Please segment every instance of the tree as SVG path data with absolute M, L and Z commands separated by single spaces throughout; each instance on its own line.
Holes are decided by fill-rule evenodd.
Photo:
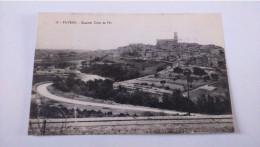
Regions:
M 204 69 L 202 69 L 198 67 L 193 67 L 193 73 L 196 75 L 202 76 L 207 74 Z
M 213 74 L 212 72 L 211 77 L 212 79 L 216 81 L 218 80 L 218 75 L 217 74 Z
M 172 79 L 174 82 L 174 84 L 177 79 L 176 77 L 175 77 Z
M 69 74 L 68 78 L 66 80 L 66 84 L 70 90 L 72 90 L 70 89 L 74 86 L 75 82 L 75 79 L 76 75 L 74 74 Z
M 187 68 L 183 70 L 183 74 L 186 76 L 190 76 L 191 74 L 191 70 Z
M 190 82 L 190 87 L 192 87 L 192 84 L 194 80 L 193 77 L 190 77 L 188 80 L 189 84 Z
M 160 82 L 163 86 L 163 88 L 166 83 L 166 81 L 165 80 L 161 80 Z
M 162 97 L 162 108 L 167 109 L 172 109 L 170 110 L 174 109 L 175 103 L 174 105 L 173 97 L 172 99 L 171 95 L 167 94 L 164 93 Z
M 155 78 L 159 77 L 159 75 L 160 74 L 156 73 L 154 75 Z
M 186 97 L 184 97 L 179 89 L 175 89 L 175 91 L 174 89 L 171 97 L 172 101 L 171 99 L 171 103 L 173 106 L 174 110 L 184 111 L 189 112 L 193 111 L 194 103 Z
M 120 92 L 127 92 L 127 88 L 123 87 L 125 86 L 119 85 L 119 87 L 118 88 Z
M 159 66 L 156 70 L 156 73 L 163 70 L 164 68 L 160 66 L 160 68 Z
M 225 63 L 223 62 L 225 61 L 218 61 L 218 65 L 219 67 L 223 67 Z
M 183 73 L 183 69 L 179 67 L 176 67 L 173 69 L 174 73 L 179 73 L 177 74 Z
M 207 74 L 206 76 L 203 77 L 204 81 L 205 82 L 211 79 L 210 78 Z
M 200 113 L 213 114 L 218 114 L 216 115 L 223 114 L 228 114 L 232 113 L 230 99 L 226 97 L 220 96 L 219 95 L 215 96 L 207 95 L 203 94 L 198 97 L 196 105 L 196 112 Z
M 59 77 L 58 76 L 54 78 L 53 81 L 54 82 L 53 86 L 58 89 L 64 92 L 69 92 L 70 90 L 66 83 Z
M 188 98 L 189 100 L 189 95 L 190 81 L 190 77 L 191 73 L 190 69 L 186 68 L 183 73 L 186 77 L 187 75 L 187 86 L 188 94 Z

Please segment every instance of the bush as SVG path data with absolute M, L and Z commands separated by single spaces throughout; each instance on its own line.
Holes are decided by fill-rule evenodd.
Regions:
M 193 73 L 196 75 L 202 76 L 207 74 L 204 69 L 202 69 L 198 67 L 193 67 Z
M 164 68 L 160 66 L 161 67 L 157 67 L 156 72 L 156 73 L 163 70 Z
M 220 96 L 216 96 L 214 97 L 209 95 L 205 95 L 203 94 L 199 96 L 196 105 L 196 112 L 200 113 L 213 114 L 219 115 L 220 114 L 230 114 L 231 112 L 231 106 L 230 99 L 228 98 L 224 98 Z
M 147 83 L 141 83 L 141 85 L 147 86 L 149 84 Z
M 218 75 L 216 74 L 211 74 L 211 78 L 216 81 L 218 80 Z
M 160 74 L 156 73 L 154 75 L 155 78 L 159 77 L 159 75 Z
M 147 111 L 142 114 L 145 116 L 154 116 L 155 114 L 151 112 L 150 112 Z
M 119 64 L 110 64 L 112 65 L 104 64 L 95 64 L 90 67 L 86 67 L 80 72 L 86 73 L 90 73 L 91 70 L 91 74 L 94 74 L 106 77 L 108 77 L 115 80 L 116 81 L 120 81 L 137 78 L 140 76 L 140 72 L 137 70 L 133 69 L 129 70 L 129 69 Z
M 172 94 L 173 95 L 165 94 L 164 94 L 162 98 L 163 100 L 162 104 L 163 108 L 171 109 L 173 110 L 184 111 L 188 112 L 192 111 L 193 106 L 193 102 L 188 99 L 182 95 L 180 90 L 177 90 L 175 89 Z
M 72 91 L 76 93 L 81 94 L 95 98 L 100 99 L 105 99 L 114 101 L 118 103 L 135 105 L 167 109 L 188 112 L 192 112 L 212 114 L 216 114 L 231 113 L 230 100 L 220 97 L 214 96 L 216 97 L 201 95 L 198 99 L 196 103 L 187 98 L 182 95 L 181 91 L 177 89 L 173 90 L 172 94 L 163 94 L 162 98 L 162 102 L 159 103 L 158 96 L 145 92 L 137 90 L 129 92 L 123 87 L 117 89 L 113 89 L 113 81 L 107 79 L 105 80 L 99 80 L 89 81 L 85 83 L 80 80 L 74 78 L 71 76 L 67 79 L 63 80 L 57 77 L 54 81 L 54 86 L 58 89 L 64 91 Z M 106 115 L 111 115 L 109 114 L 101 114 L 101 111 L 94 114 L 99 117 Z M 50 108 L 48 113 L 52 116 L 51 112 L 52 108 Z M 165 89 L 169 90 L 170 88 L 166 85 Z M 166 84 L 163 81 L 162 84 Z M 36 115 L 35 113 L 30 115 Z M 35 109 L 34 105 L 32 108 Z
M 183 73 L 183 69 L 179 67 L 176 67 L 173 69 L 174 73 Z
M 205 82 L 209 80 L 210 80 L 210 76 L 207 75 L 203 77 L 204 81 Z

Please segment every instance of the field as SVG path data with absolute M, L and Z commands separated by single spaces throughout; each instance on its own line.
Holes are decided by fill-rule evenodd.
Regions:
M 111 62 L 124 65 L 128 65 L 127 66 L 129 70 L 134 69 L 139 71 L 140 72 L 140 76 L 144 76 L 154 74 L 158 68 L 163 67 L 161 68 L 165 68 L 170 65 L 172 64 L 157 61 L 147 60 L 140 60 L 129 58 L 122 57 L 118 58 L 114 58 L 107 56 L 109 57 L 106 57 L 104 62 L 109 61 L 113 61 Z
M 130 80 L 119 82 L 114 83 L 114 86 L 117 87 L 120 85 L 126 88 L 133 90 L 137 88 L 140 90 L 151 93 L 156 94 L 163 95 L 164 93 L 168 94 L 172 94 L 172 90 L 177 89 L 181 90 L 183 95 L 185 96 L 189 95 L 187 93 L 187 81 L 186 77 L 182 74 L 174 73 L 172 67 L 168 66 L 167 68 L 157 73 L 158 75 L 156 78 L 155 75 L 150 75 Z M 211 85 L 216 82 L 214 81 L 204 81 L 202 77 L 196 76 L 198 77 L 195 77 L 190 88 L 189 94 L 191 99 L 195 99 L 201 94 L 207 94 L 215 92 L 217 94 L 216 90 L 217 90 L 215 86 Z M 209 72 L 213 69 L 206 69 L 207 72 Z M 192 67 L 185 67 L 188 68 L 192 69 Z M 160 82 L 165 80 L 165 83 Z M 179 77 L 177 78 L 174 77 Z
M 234 132 L 232 116 L 225 115 L 223 116 L 202 116 L 198 117 L 192 116 L 168 116 L 146 117 L 135 117 L 137 118 L 129 117 L 99 118 L 65 119 L 47 119 L 45 132 L 41 132 L 40 129 L 43 125 L 43 120 L 30 119 L 29 135 L 71 135 L 94 134 L 161 134 L 192 133 L 229 133 Z

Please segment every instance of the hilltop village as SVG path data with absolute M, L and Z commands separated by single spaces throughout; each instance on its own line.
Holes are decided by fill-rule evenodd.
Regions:
M 192 43 L 178 42 L 178 37 L 176 31 L 172 39 L 157 39 L 156 45 L 142 44 L 130 44 L 126 46 L 118 47 L 117 49 L 101 50 L 87 51 L 81 50 L 77 50 L 73 51 L 68 49 L 69 50 L 53 50 L 37 49 L 35 56 L 36 62 L 42 62 L 40 61 L 49 62 L 54 62 L 58 63 L 61 61 L 67 61 L 82 60 L 83 66 L 87 64 L 91 64 L 91 62 L 95 62 L 103 59 L 110 58 L 123 58 L 145 60 L 162 61 L 171 63 L 177 60 L 181 64 L 187 64 L 200 66 L 211 67 L 220 67 L 225 68 L 225 60 L 224 49 L 221 47 L 213 45 L 201 45 L 196 43 Z M 79 70 L 82 66 L 78 66 Z
M 147 44 L 132 44 L 119 47 L 115 49 L 86 51 L 87 50 L 76 50 L 40 49 L 36 49 L 33 79 L 33 85 L 45 82 L 50 82 L 54 84 L 48 89 L 55 89 L 64 93 L 68 92 L 79 95 L 93 98 L 96 101 L 104 100 L 103 103 L 127 104 L 188 112 L 204 113 L 211 114 L 222 114 L 231 113 L 228 83 L 227 76 L 224 50 L 222 47 L 214 45 L 203 45 L 195 43 L 179 42 L 177 33 L 175 32 L 172 39 L 158 39 L 155 45 Z M 97 109 L 104 113 L 108 113 L 107 109 Z M 111 113 L 119 113 L 118 109 L 117 111 Z
M 126 57 L 145 60 L 152 60 L 171 61 L 175 61 L 178 59 L 180 63 L 186 64 L 190 64 L 194 65 L 203 66 L 216 67 L 224 65 L 225 63 L 224 49 L 221 47 L 213 45 L 200 45 L 196 43 L 179 43 L 177 34 L 175 31 L 173 39 L 157 39 L 157 41 L 156 45 L 133 44 L 127 45 L 129 46 L 120 47 L 115 51 L 114 52 L 114 57 Z

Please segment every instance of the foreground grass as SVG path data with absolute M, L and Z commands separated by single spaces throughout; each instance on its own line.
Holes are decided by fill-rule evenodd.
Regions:
M 109 117 L 105 118 L 101 118 L 95 119 L 96 118 L 73 119 L 69 119 L 66 121 L 66 125 L 64 125 L 64 120 L 56 120 L 54 119 L 46 121 L 50 122 L 57 122 L 55 123 L 47 123 L 46 131 L 45 135 L 72 135 L 95 134 L 178 134 L 183 133 L 187 134 L 194 133 L 230 133 L 234 132 L 233 121 L 232 116 L 204 116 L 200 117 L 192 116 L 161 116 L 159 117 L 152 117 L 130 118 L 131 117 L 113 118 Z M 34 124 L 29 127 L 29 135 L 42 135 L 39 128 L 37 130 L 37 124 Z M 36 122 L 36 120 L 31 120 L 31 122 Z

